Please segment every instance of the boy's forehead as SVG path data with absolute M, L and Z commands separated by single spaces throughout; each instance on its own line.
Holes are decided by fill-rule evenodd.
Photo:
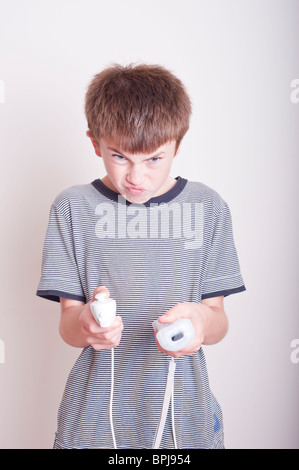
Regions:
M 122 148 L 122 144 L 119 142 L 117 142 L 110 138 L 101 138 L 100 140 L 100 144 L 104 145 L 108 149 L 118 153 L 121 153 L 123 155 L 127 154 L 128 155 L 151 155 L 159 153 L 168 151 L 174 147 L 176 143 L 175 139 L 169 141 L 163 144 L 152 151 L 147 152 L 135 151 L 137 152 L 126 151 Z

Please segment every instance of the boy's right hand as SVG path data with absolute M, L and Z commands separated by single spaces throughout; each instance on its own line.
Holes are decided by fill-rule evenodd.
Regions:
M 95 295 L 100 292 L 105 291 L 108 298 L 110 294 L 106 287 L 100 286 L 94 290 L 92 299 L 87 303 L 71 299 L 60 297 L 61 312 L 61 316 L 59 328 L 60 334 L 63 340 L 68 344 L 75 347 L 83 347 L 92 346 L 94 350 L 109 349 L 118 346 L 121 338 L 124 326 L 120 316 L 117 315 L 111 326 L 104 328 L 99 325 L 95 320 L 90 309 L 90 303 L 95 301 Z
M 79 316 L 79 320 L 81 323 L 81 329 L 86 338 L 87 343 L 92 346 L 94 350 L 109 349 L 119 346 L 119 345 L 124 327 L 121 317 L 117 316 L 111 325 L 105 328 L 101 327 L 95 320 L 91 312 L 90 307 L 91 302 L 95 301 L 95 295 L 101 292 L 105 292 L 107 299 L 110 295 L 109 289 L 101 285 L 94 290 L 92 299 L 84 306 Z

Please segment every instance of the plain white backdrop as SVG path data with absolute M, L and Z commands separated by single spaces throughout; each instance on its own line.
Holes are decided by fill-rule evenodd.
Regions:
M 227 337 L 218 345 L 205 347 L 212 388 L 223 409 L 226 448 L 299 448 L 299 355 L 298 284 L 298 179 L 299 82 L 299 4 L 298 0 L 108 0 L 0 0 L 0 120 L 1 181 L 0 188 L 1 224 L 0 411 L 0 448 L 23 449 L 52 448 L 58 408 L 68 374 L 80 350 L 65 345 L 58 335 L 59 305 L 36 297 L 35 292 L 39 281 L 42 249 L 51 202 L 60 191 L 74 184 L 86 183 L 104 175 L 103 163 L 95 155 L 85 134 L 84 97 L 87 85 L 95 74 L 112 63 L 158 63 L 173 71 L 185 84 L 194 104 L 191 125 L 171 174 L 201 181 L 217 190 L 229 204 L 233 218 L 235 239 L 247 291 L 225 299 L 231 328 Z

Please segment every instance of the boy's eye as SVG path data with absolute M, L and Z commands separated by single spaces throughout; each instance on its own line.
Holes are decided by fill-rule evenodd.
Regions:
M 122 156 L 117 154 L 113 154 L 113 157 L 118 161 L 124 161 L 125 159 L 126 158 Z
M 149 161 L 152 163 L 157 163 L 160 159 L 160 157 L 152 157 Z

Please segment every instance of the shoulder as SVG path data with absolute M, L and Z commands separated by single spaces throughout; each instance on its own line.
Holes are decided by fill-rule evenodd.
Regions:
M 216 190 L 205 184 L 201 182 L 191 181 L 188 180 L 186 187 L 187 192 L 189 200 L 193 202 L 203 202 L 207 206 L 213 207 L 216 212 L 221 211 L 226 208 L 228 208 L 227 202 L 223 198 Z
M 51 217 L 62 217 L 70 222 L 74 219 L 74 216 L 81 218 L 85 214 L 87 214 L 90 210 L 90 208 L 97 204 L 98 193 L 92 185 L 91 183 L 89 184 L 75 185 L 68 188 L 60 192 L 55 198 L 51 205 L 50 210 Z
M 83 199 L 88 199 L 94 196 L 95 191 L 92 184 L 84 184 L 80 185 L 75 185 L 61 191 L 55 198 L 52 204 L 52 207 L 60 208 L 67 207 L 74 204 L 78 203 L 82 203 Z

